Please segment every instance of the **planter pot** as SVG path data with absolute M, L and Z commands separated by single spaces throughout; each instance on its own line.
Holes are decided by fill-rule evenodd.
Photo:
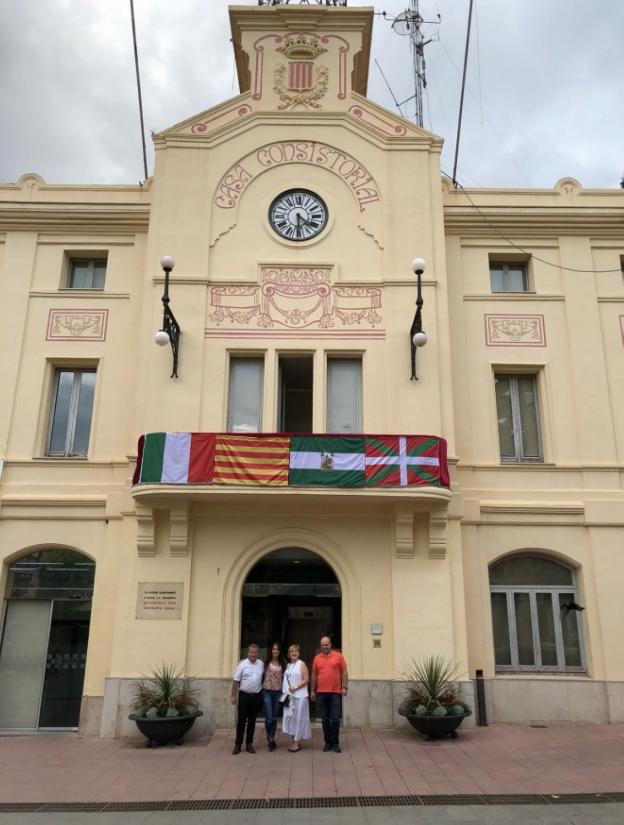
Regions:
M 464 719 L 471 715 L 471 711 L 467 711 L 461 715 L 431 716 L 418 716 L 409 712 L 407 709 L 399 708 L 399 714 L 405 717 L 413 727 L 427 739 L 437 739 L 448 735 L 452 738 L 458 738 L 457 729 L 461 724 Z
M 204 714 L 201 710 L 188 715 L 175 717 L 156 717 L 152 718 L 140 717 L 133 713 L 128 717 L 135 722 L 139 730 L 146 738 L 146 747 L 173 744 L 181 745 L 184 736 L 192 726 L 196 718 Z

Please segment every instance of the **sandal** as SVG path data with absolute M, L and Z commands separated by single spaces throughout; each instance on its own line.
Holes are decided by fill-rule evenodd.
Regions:
M 299 751 L 302 750 L 301 744 L 300 746 L 299 744 L 295 747 L 289 747 L 288 750 L 289 752 L 294 753 Z

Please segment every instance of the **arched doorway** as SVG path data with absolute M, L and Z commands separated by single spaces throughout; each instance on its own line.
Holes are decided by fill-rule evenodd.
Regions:
M 335 648 L 341 649 L 341 589 L 338 579 L 330 566 L 321 556 L 306 549 L 292 547 L 276 550 L 266 555 L 256 563 L 247 576 L 242 593 L 242 612 L 240 650 L 241 656 L 246 655 L 247 645 L 257 643 L 262 657 L 273 641 L 281 642 L 284 650 L 294 641 L 300 645 L 303 659 L 309 666 L 317 650 L 320 635 L 329 634 Z
M 8 571 L 0 647 L 0 729 L 69 729 L 78 727 L 85 668 L 95 568 L 95 563 L 78 552 L 63 548 L 50 548 L 32 552 L 11 563 Z

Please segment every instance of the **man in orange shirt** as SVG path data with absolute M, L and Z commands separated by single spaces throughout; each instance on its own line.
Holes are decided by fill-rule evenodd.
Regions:
M 320 640 L 321 653 L 316 655 L 312 664 L 311 687 L 310 697 L 313 702 L 316 698 L 319 713 L 321 717 L 325 743 L 323 751 L 341 752 L 339 741 L 339 731 L 341 712 L 341 701 L 348 691 L 348 675 L 346 662 L 342 654 L 332 649 L 332 644 L 329 636 L 323 636 Z

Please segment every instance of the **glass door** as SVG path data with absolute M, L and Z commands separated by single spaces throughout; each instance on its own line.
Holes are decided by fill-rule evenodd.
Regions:
M 39 728 L 73 728 L 78 727 L 84 678 L 91 607 L 91 602 L 54 601 L 46 659 L 45 674 L 39 719 Z
M 46 600 L 7 600 L 0 654 L 0 728 L 11 729 L 37 729 L 42 693 L 45 674 L 46 654 L 48 647 L 52 601 Z

